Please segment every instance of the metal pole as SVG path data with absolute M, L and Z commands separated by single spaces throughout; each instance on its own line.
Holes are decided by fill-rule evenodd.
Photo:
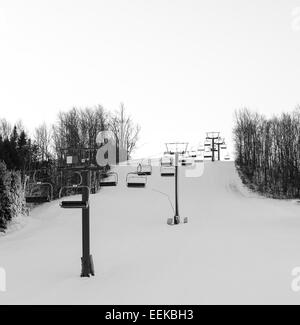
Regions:
M 177 151 L 175 154 L 175 209 L 174 224 L 179 224 L 180 222 L 179 212 L 178 199 L 178 155 L 179 155 Z
M 119 139 L 116 139 L 116 164 L 119 164 L 120 162 L 120 157 L 119 152 L 120 154 L 119 145 Z
M 82 211 L 82 265 L 82 269 L 81 276 L 84 277 L 89 277 L 90 275 L 94 275 L 94 269 L 92 257 L 90 253 L 90 210 L 89 205 L 87 208 L 83 208 Z M 89 201 L 89 189 L 87 188 L 83 188 L 82 197 L 82 201 L 87 202 Z M 89 171 L 83 172 L 83 185 L 87 186 L 88 182 L 88 176 L 89 172 L 87 172 Z
M 215 161 L 215 157 L 214 152 L 215 154 L 214 142 L 214 138 L 212 138 L 212 161 L 214 162 Z

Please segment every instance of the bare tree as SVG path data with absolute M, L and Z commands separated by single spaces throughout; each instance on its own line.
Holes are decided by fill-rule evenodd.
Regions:
M 121 102 L 120 109 L 112 115 L 111 114 L 109 126 L 111 130 L 114 134 L 117 145 L 121 148 L 126 150 L 127 154 L 127 159 L 129 159 L 132 153 L 136 146 L 138 139 L 140 131 L 140 126 L 134 123 L 130 115 L 126 115 L 125 105 Z
M 260 191 L 276 197 L 300 197 L 300 108 L 297 108 L 292 114 L 284 113 L 280 116 L 267 119 L 263 116 L 257 113 L 253 113 L 246 109 L 236 111 L 235 118 L 234 137 L 236 149 L 236 164 L 244 180 Z
M 58 156 L 61 148 L 81 148 L 84 142 L 80 135 L 80 109 L 74 108 L 67 112 L 60 112 L 58 116 L 58 121 L 53 127 L 53 133 L 54 149 Z
M 34 138 L 35 143 L 37 147 L 38 158 L 42 161 L 44 161 L 50 158 L 51 154 L 51 146 L 52 134 L 51 129 L 47 127 L 46 123 L 44 123 L 35 129 Z
M 59 157 L 61 148 L 69 149 L 88 148 L 96 148 L 96 139 L 97 135 L 100 131 L 107 130 L 108 126 L 108 118 L 106 112 L 102 106 L 98 105 L 97 107 L 82 109 L 74 108 L 67 112 L 60 112 L 59 114 L 57 123 L 53 127 L 53 136 L 54 150 Z
M 12 132 L 12 127 L 10 123 L 5 119 L 1 119 L 0 122 L 0 134 L 3 139 L 5 138 L 9 138 Z
M 80 131 L 81 137 L 84 141 L 84 145 L 87 147 L 92 148 L 96 147 L 96 140 L 97 134 L 101 131 L 106 130 L 108 126 L 107 119 L 107 114 L 102 106 L 98 105 L 97 107 L 93 108 L 88 108 L 80 111 Z

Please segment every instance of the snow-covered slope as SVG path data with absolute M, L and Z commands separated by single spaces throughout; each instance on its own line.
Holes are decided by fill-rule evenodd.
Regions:
M 155 190 L 167 193 L 172 197 L 174 179 L 160 177 L 159 168 L 153 168 L 153 175 L 149 176 L 146 189 L 128 189 L 125 185 L 126 172 L 134 170 L 134 166 L 120 166 L 118 170 L 120 182 L 117 188 L 105 188 L 91 198 L 91 251 L 95 262 L 96 277 L 80 278 L 81 236 L 81 212 L 76 210 L 61 210 L 57 201 L 39 207 L 33 210 L 29 221 L 23 229 L 0 238 L 0 266 L 7 270 L 7 292 L 0 294 L 0 304 L 12 303 L 123 304 L 190 304 L 213 303 L 300 303 L 300 294 L 291 291 L 292 269 L 300 264 L 300 225 L 299 206 L 292 202 L 266 199 L 252 193 L 244 188 L 231 162 L 206 163 L 203 175 L 198 178 L 186 178 L 182 167 L 180 181 L 180 211 L 182 217 L 189 217 L 189 223 L 176 226 L 168 226 L 166 220 L 174 214 L 166 196 Z

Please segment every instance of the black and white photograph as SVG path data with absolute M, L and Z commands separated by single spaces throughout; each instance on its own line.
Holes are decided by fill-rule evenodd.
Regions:
M 0 0 L 0 306 L 19 305 L 93 305 L 106 307 L 99 320 L 123 320 L 133 323 L 143 320 L 197 320 L 197 305 L 300 305 L 300 0 Z M 138 311 L 138 306 L 144 306 L 144 312 Z

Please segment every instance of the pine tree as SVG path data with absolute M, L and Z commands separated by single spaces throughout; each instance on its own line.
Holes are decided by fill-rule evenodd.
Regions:
M 26 208 L 25 197 L 24 188 L 22 185 L 20 172 L 13 171 L 10 178 L 11 182 L 10 187 L 10 200 L 11 216 L 12 218 L 17 217 L 17 216 L 26 214 Z
M 10 137 L 10 159 L 12 163 L 12 166 L 9 166 L 9 169 L 14 169 L 19 170 L 20 168 L 20 159 L 18 153 L 18 149 L 17 144 L 19 136 L 18 133 L 17 128 L 18 127 L 14 126 L 12 133 Z
M 5 163 L 1 162 L 0 163 L 0 228 L 4 229 L 6 228 L 7 222 L 11 220 L 11 204 L 10 185 L 11 181 L 10 177 L 10 173 L 7 170 Z

